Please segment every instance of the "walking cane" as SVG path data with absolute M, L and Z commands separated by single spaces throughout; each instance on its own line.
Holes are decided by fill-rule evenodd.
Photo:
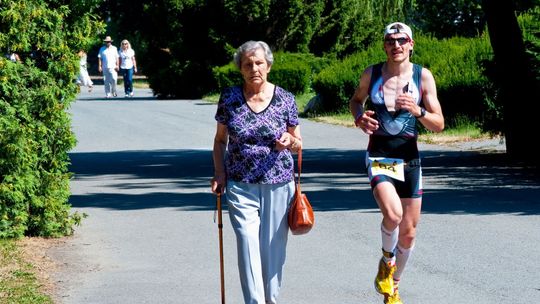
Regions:
M 223 226 L 222 221 L 222 207 L 221 202 L 222 188 L 219 184 L 216 190 L 217 194 L 217 204 L 218 222 L 219 242 L 220 264 L 220 272 L 221 294 L 221 304 L 225 304 L 225 294 L 224 273 L 224 268 L 223 245 L 223 237 L 222 230 Z

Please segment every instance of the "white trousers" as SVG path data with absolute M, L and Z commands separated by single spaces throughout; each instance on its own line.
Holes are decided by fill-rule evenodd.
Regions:
M 117 71 L 113 68 L 109 69 L 103 69 L 104 83 L 105 92 L 108 97 L 112 92 L 113 95 L 118 93 L 117 92 L 116 86 L 117 88 L 117 81 L 118 75 Z
M 287 213 L 289 204 L 294 195 L 295 187 L 293 182 L 278 184 L 250 184 L 232 181 L 228 181 L 226 193 L 230 218 L 237 241 L 238 263 L 241 284 L 245 303 L 250 304 L 276 303 L 281 286 L 283 270 L 286 257 L 286 248 L 289 229 L 287 219 Z
M 78 78 L 77 83 L 82 86 L 92 87 L 93 85 L 93 83 L 86 68 L 86 67 L 81 66 L 80 68 L 80 72 Z

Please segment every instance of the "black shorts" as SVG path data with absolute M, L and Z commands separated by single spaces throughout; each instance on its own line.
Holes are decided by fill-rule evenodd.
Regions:
M 402 198 L 421 198 L 423 193 L 422 184 L 422 173 L 420 161 L 419 159 L 414 159 L 404 164 L 404 181 L 401 181 L 386 175 L 381 175 L 371 176 L 369 168 L 368 166 L 368 175 L 370 182 L 371 188 L 374 189 L 376 185 L 382 182 L 389 182 L 393 184 L 399 197 Z

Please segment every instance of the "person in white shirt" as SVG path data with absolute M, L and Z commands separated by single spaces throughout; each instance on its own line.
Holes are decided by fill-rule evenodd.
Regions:
M 11 53 L 6 56 L 10 61 L 15 62 L 21 62 L 21 60 L 18 54 L 14 52 Z
M 79 73 L 77 81 L 78 86 L 87 86 L 88 88 L 88 92 L 91 92 L 93 88 L 93 83 L 89 75 L 87 68 L 87 53 L 83 50 L 81 49 L 78 53 L 79 59 L 80 57 L 79 64 Z
M 125 93 L 125 97 L 133 97 L 133 74 L 137 72 L 137 65 L 135 57 L 135 52 L 132 48 L 128 40 L 124 39 L 121 43 L 121 47 L 119 51 L 120 65 L 120 73 L 123 77 L 124 87 Z
M 104 77 L 104 83 L 106 98 L 115 97 L 117 96 L 117 88 L 116 90 L 118 74 L 119 66 L 119 58 L 118 51 L 116 47 L 112 45 L 112 40 L 110 36 L 106 36 L 106 38 L 102 41 L 106 44 L 100 48 L 98 55 L 99 72 L 102 72 Z

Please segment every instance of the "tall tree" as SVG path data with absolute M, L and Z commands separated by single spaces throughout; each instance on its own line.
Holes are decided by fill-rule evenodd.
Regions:
M 538 89 L 538 82 L 529 68 L 521 30 L 516 19 L 514 1 L 508 0 L 495 1 L 483 0 L 483 8 L 487 21 L 490 38 L 495 57 L 496 83 L 500 89 L 500 99 L 502 100 L 504 116 L 504 124 L 507 153 L 520 160 L 531 160 L 535 159 L 536 150 L 531 148 L 531 143 L 534 139 L 531 135 L 531 131 L 536 130 L 538 125 L 536 116 L 539 112 L 540 91 Z
M 135 41 L 139 60 L 156 95 L 166 97 L 196 98 L 216 88 L 212 76 L 211 70 L 213 66 L 221 65 L 230 61 L 232 51 L 242 43 L 248 40 L 264 40 L 276 51 L 304 52 L 339 57 L 347 55 L 366 47 L 376 35 L 380 35 L 380 30 L 383 22 L 400 18 L 403 14 L 401 6 L 413 0 L 385 0 L 381 2 L 373 0 L 347 0 L 339 1 L 317 0 L 312 1 L 292 0 L 210 0 L 206 1 L 184 0 L 105 0 L 101 11 L 109 13 L 109 25 L 110 35 L 115 39 L 127 38 Z M 383 19 L 378 16 L 378 12 L 385 12 Z
M 414 9 L 408 12 L 408 13 L 414 24 L 424 32 L 432 34 L 439 38 L 445 38 L 457 36 L 476 37 L 484 31 L 485 25 L 485 19 L 481 4 L 481 0 L 458 0 L 454 1 L 438 0 L 415 0 Z

